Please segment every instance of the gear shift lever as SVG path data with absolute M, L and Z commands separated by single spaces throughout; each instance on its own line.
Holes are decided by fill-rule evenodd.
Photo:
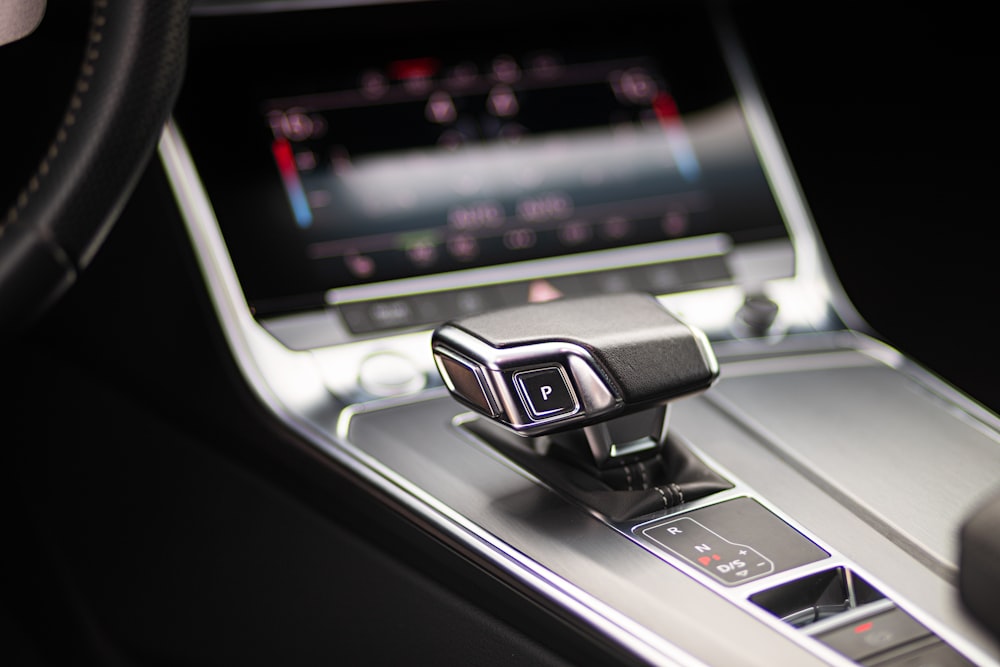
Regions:
M 435 330 L 431 343 L 437 367 L 454 397 L 480 414 L 523 436 L 552 436 L 556 442 L 584 439 L 598 469 L 625 465 L 656 454 L 666 437 L 667 402 L 708 389 L 718 377 L 718 364 L 705 334 L 668 313 L 654 297 L 642 294 L 616 294 L 522 306 L 450 322 Z

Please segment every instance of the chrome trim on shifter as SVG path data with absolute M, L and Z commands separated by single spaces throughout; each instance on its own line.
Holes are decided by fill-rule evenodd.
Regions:
M 586 348 L 567 342 L 546 342 L 507 348 L 495 348 L 459 328 L 445 324 L 436 331 L 438 341 L 434 346 L 435 353 L 442 351 L 468 359 L 472 358 L 474 364 L 478 364 L 491 393 L 498 401 L 501 421 L 523 435 L 534 435 L 556 421 L 569 425 L 613 411 L 621 407 L 622 402 L 598 371 L 599 366 Z M 562 373 L 570 372 L 580 409 L 550 417 L 531 415 L 518 385 L 510 373 L 547 364 L 558 365 Z

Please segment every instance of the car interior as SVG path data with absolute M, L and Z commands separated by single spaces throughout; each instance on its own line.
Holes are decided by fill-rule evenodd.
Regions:
M 552 0 L 5 0 L 0 3 L 0 66 L 6 146 L 0 190 L 0 323 L 4 558 L 0 618 L 10 665 L 329 665 L 1000 666 L 1000 365 L 991 336 L 998 295 L 992 237 L 1000 139 L 989 99 L 999 59 L 985 14 L 939 5 L 681 0 L 563 3 Z

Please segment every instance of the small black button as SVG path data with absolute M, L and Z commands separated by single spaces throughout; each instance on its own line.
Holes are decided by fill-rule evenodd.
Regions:
M 568 384 L 563 370 L 559 366 L 520 372 L 514 376 L 521 397 L 530 415 L 535 419 L 545 419 L 575 413 L 579 407 L 574 395 Z

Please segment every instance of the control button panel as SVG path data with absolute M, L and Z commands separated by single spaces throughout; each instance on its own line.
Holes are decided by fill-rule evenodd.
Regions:
M 337 307 L 348 329 L 356 335 L 406 328 L 423 327 L 504 307 L 531 303 L 554 296 L 567 298 L 632 291 L 667 294 L 721 286 L 732 283 L 732 277 L 724 255 L 709 256 L 636 266 L 609 267 L 596 271 L 554 276 L 545 279 L 513 280 L 487 286 L 449 289 L 427 293 L 341 303 Z
M 539 420 L 574 414 L 579 408 L 579 404 L 570 386 L 564 370 L 557 366 L 515 373 L 514 378 L 519 395 L 532 418 Z
M 829 554 L 751 498 L 739 498 L 715 505 L 636 527 L 634 532 L 648 542 L 683 560 L 697 570 L 728 586 L 734 586 L 829 557 Z
M 840 566 L 783 583 L 750 596 L 749 601 L 848 658 L 867 667 L 967 667 L 974 664 L 902 609 L 892 600 L 851 569 Z
M 850 658 L 859 661 L 891 648 L 905 644 L 930 635 L 930 631 L 916 621 L 909 615 L 897 608 L 893 608 L 888 611 L 834 630 L 817 635 L 817 639 Z

